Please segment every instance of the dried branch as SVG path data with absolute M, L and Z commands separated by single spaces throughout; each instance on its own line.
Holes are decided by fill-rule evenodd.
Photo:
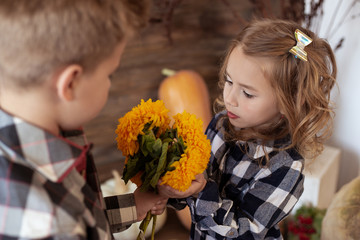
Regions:
M 179 6 L 183 0 L 154 0 L 154 3 L 160 11 L 160 17 L 151 17 L 149 21 L 149 22 L 154 23 L 161 23 L 164 25 L 166 32 L 166 37 L 167 37 L 170 44 L 173 44 L 172 34 L 172 29 L 171 24 L 175 8 Z
M 323 12 L 323 8 L 324 0 L 320 0 L 317 2 L 314 1 L 316 0 L 311 0 L 310 5 L 310 13 L 306 15 L 305 19 L 305 25 L 308 29 L 310 27 L 314 18 L 320 16 Z M 339 2 L 341 2 L 340 0 Z M 320 15 L 319 13 L 320 11 Z
M 345 39 L 343 38 L 345 37 L 341 38 L 336 46 L 335 45 L 334 51 L 336 51 L 340 48 L 341 48 Z
M 246 25 L 248 22 L 237 13 L 237 12 L 227 0 L 220 0 L 232 13 L 235 19 L 237 19 L 242 25 Z
M 329 39 L 334 35 L 345 21 L 347 16 L 349 15 L 351 10 L 358 1 L 357 0 L 353 0 L 353 2 L 349 5 L 347 9 L 344 13 L 341 19 L 335 27 L 334 28 L 333 24 L 328 26 L 330 26 L 330 30 L 332 28 L 333 30 L 328 31 L 330 32 L 328 36 Z M 336 14 L 338 10 L 339 9 L 336 9 Z
M 306 28 L 313 28 L 315 32 L 318 32 L 324 13 L 323 7 L 325 0 L 312 0 L 309 2 L 310 6 L 310 12 L 306 14 L 305 11 L 305 5 L 308 0 L 279 0 L 280 12 L 280 18 L 294 21 L 304 25 Z M 172 26 L 171 24 L 175 9 L 180 6 L 183 0 L 153 0 L 160 13 L 160 17 L 152 17 L 150 20 L 151 23 L 162 23 L 166 30 L 166 36 L 171 44 L 173 43 L 172 34 Z M 328 38 L 331 38 L 341 26 L 347 21 L 351 10 L 356 3 L 360 3 L 360 0 L 353 0 L 348 8 L 343 15 L 340 21 L 334 27 L 334 23 L 341 5 L 343 1 L 339 1 L 331 18 L 326 33 L 328 34 Z M 265 18 L 274 18 L 279 12 L 274 11 L 270 1 L 266 0 L 248 0 L 253 6 L 253 14 Z M 229 9 L 235 19 L 242 25 L 246 25 L 248 21 L 242 17 L 232 5 L 229 0 L 218 0 Z M 345 38 L 341 38 L 335 48 L 335 50 L 339 49 L 343 44 Z M 350 16 L 350 20 L 360 18 L 360 14 Z
M 269 15 L 266 10 L 265 4 L 263 0 L 249 0 L 254 6 L 255 7 L 255 11 L 262 17 L 267 18 L 269 17 Z

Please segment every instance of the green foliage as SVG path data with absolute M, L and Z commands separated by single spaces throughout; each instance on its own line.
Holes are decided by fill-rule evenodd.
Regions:
M 289 217 L 286 222 L 287 238 L 285 239 L 292 240 L 320 240 L 322 221 L 326 213 L 326 209 L 320 209 L 311 205 L 303 205 L 298 209 L 294 215 Z
M 174 170 L 175 168 L 170 166 L 176 161 L 179 161 L 186 148 L 185 144 L 182 137 L 178 136 L 176 129 L 169 129 L 158 138 L 156 138 L 157 129 L 149 130 L 147 125 L 144 129 L 144 135 L 138 135 L 138 142 L 140 143 L 139 150 L 134 156 L 129 156 L 123 174 L 123 178 L 126 183 L 139 172 L 143 172 L 141 179 L 142 180 L 141 191 L 153 190 L 156 191 L 156 186 L 160 178 L 168 171 Z

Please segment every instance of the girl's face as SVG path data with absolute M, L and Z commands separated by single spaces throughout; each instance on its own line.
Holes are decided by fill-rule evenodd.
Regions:
M 231 124 L 235 127 L 240 128 L 259 127 L 272 122 L 278 121 L 281 116 L 274 91 L 269 81 L 265 78 L 264 73 L 265 67 L 270 67 L 270 64 L 265 59 L 248 56 L 243 53 L 241 46 L 237 46 L 232 52 L 229 57 L 225 75 L 225 84 L 223 92 L 223 96 L 228 116 Z

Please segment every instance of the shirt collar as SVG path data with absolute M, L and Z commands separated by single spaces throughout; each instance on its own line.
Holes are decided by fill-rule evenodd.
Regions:
M 231 145 L 232 144 L 234 143 L 240 147 L 247 147 L 247 152 L 248 156 L 254 159 L 257 159 L 262 157 L 272 152 L 276 149 L 282 148 L 290 145 L 291 144 L 291 140 L 290 135 L 288 135 L 283 138 L 282 138 L 275 140 L 270 140 L 265 142 L 259 139 L 260 140 L 250 141 L 241 141 L 243 140 L 232 141 Z M 221 139 L 224 139 L 224 136 L 225 128 L 223 123 L 224 119 L 220 117 L 225 116 L 226 112 L 227 111 L 223 110 L 215 117 L 218 119 L 223 122 L 221 122 L 220 127 L 217 131 L 217 133 Z
M 61 136 L 56 136 L 47 131 L 9 114 L 0 109 L 0 154 L 5 154 L 10 160 L 19 164 L 27 165 L 40 173 L 48 179 L 54 182 L 61 182 L 71 171 L 75 167 L 83 163 L 86 159 L 86 153 L 89 149 L 89 145 L 87 145 L 85 137 L 82 131 L 77 131 L 76 136 L 71 133 L 71 140 Z
M 252 141 L 246 142 L 248 147 L 248 152 L 249 156 L 255 159 L 257 159 L 266 155 L 270 153 L 276 149 L 282 148 L 287 146 L 291 144 L 291 140 L 289 134 L 285 137 L 280 139 L 265 142 L 261 141 L 260 140 L 251 142 Z M 244 145 L 246 143 L 242 141 L 238 140 L 237 142 L 236 140 L 236 144 L 240 145 Z

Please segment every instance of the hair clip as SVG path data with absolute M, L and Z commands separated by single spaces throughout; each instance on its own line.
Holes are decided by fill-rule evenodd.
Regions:
M 292 47 L 289 51 L 291 53 L 296 56 L 295 57 L 295 58 L 299 57 L 301 60 L 306 61 L 307 61 L 307 52 L 304 50 L 305 46 L 309 45 L 312 41 L 312 39 L 308 36 L 302 32 L 298 29 L 296 29 L 295 33 L 295 37 L 297 42 L 296 46 Z

